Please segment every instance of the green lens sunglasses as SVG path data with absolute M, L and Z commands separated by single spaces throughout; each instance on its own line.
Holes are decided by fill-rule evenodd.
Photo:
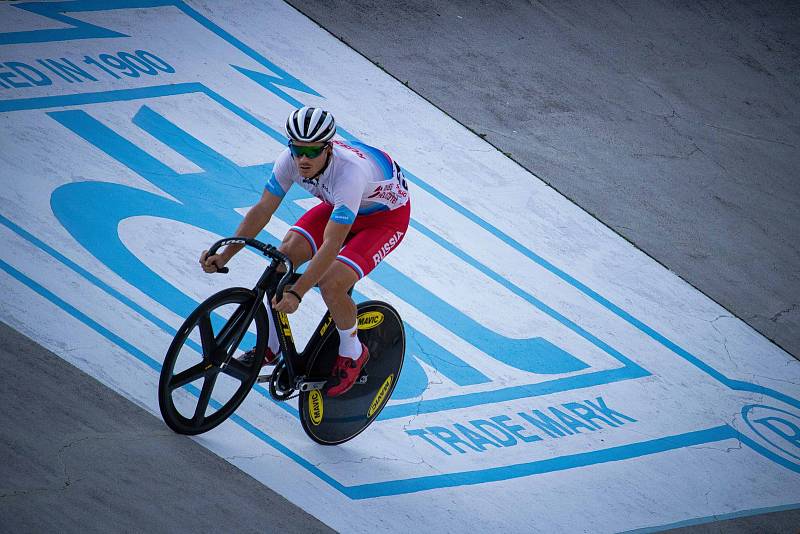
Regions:
M 318 157 L 328 145 L 328 143 L 326 143 L 321 146 L 299 146 L 295 145 L 290 141 L 288 145 L 293 156 L 296 157 L 305 156 L 310 159 L 314 159 Z

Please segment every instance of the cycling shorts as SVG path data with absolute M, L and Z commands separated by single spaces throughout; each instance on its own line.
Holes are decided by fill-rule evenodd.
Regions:
M 357 216 L 341 250 L 336 259 L 353 269 L 360 280 L 370 272 L 393 250 L 399 245 L 407 232 L 410 219 L 410 201 L 402 206 L 390 211 L 383 211 L 372 214 Z M 304 237 L 310 243 L 312 255 L 316 253 L 323 241 L 324 231 L 332 213 L 333 205 L 323 202 L 306 212 L 290 229 Z

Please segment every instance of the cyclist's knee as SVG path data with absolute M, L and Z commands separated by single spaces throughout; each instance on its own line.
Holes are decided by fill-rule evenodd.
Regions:
M 312 255 L 312 251 L 311 246 L 305 238 L 295 232 L 289 231 L 285 237 L 278 250 L 288 256 L 296 267 L 304 263 L 310 259 Z
M 335 261 L 331 268 L 327 271 L 318 284 L 324 300 L 327 300 L 332 297 L 336 298 L 344 294 L 357 282 L 358 278 L 356 274 L 348 267 L 337 261 Z

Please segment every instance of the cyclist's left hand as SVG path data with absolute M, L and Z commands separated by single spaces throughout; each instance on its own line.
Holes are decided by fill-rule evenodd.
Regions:
M 272 300 L 272 307 L 276 310 L 283 313 L 290 314 L 294 312 L 298 309 L 299 305 L 298 299 L 291 293 L 284 291 L 282 300 L 276 302 L 277 294 Z

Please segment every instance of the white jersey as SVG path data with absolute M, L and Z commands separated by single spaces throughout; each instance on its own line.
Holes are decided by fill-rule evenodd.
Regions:
M 345 143 L 337 140 L 332 142 L 332 153 L 327 166 L 322 174 L 312 180 L 301 176 L 288 148 L 280 154 L 274 165 L 272 174 L 266 185 L 266 189 L 276 196 L 284 197 L 292 183 L 297 184 L 324 202 L 334 206 L 330 219 L 337 223 L 352 224 L 357 216 L 367 215 L 381 211 L 393 210 L 406 204 L 409 199 L 407 185 L 399 167 L 385 152 L 370 146 L 356 142 Z

